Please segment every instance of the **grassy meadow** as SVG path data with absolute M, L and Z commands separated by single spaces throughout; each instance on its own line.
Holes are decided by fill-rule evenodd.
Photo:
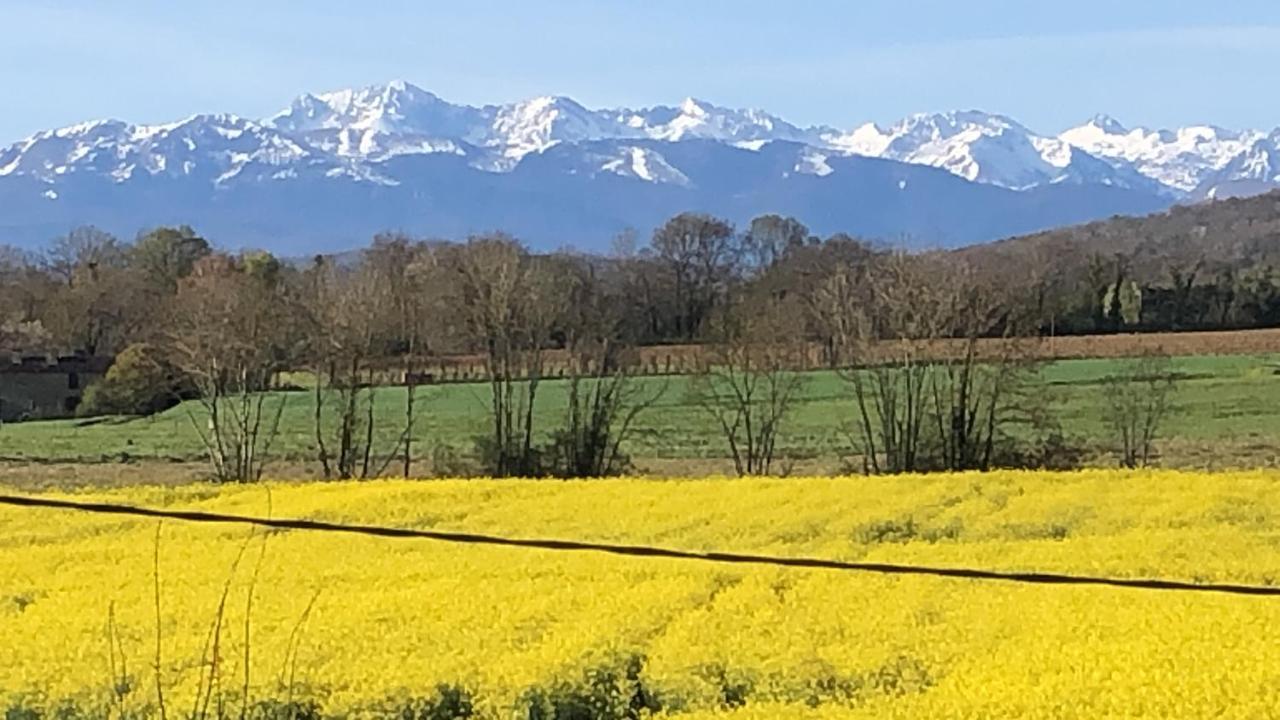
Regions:
M 1011 583 L 726 565 L 295 532 L 250 533 L 249 529 L 0 507 L 0 708 L 11 717 L 157 717 L 160 693 L 171 717 L 240 717 L 247 685 L 251 717 L 573 718 L 1276 717 L 1280 684 L 1280 605 L 1272 598 L 1092 587 L 1030 586 Z M 1280 585 L 1280 474 L 1098 471 L 1071 473 L 1017 472 L 950 475 L 742 480 L 460 481 L 150 487 L 72 493 L 73 497 L 183 508 L 475 532 L 870 561 Z
M 1280 355 L 1204 356 L 1177 358 L 1174 369 L 1182 378 L 1175 398 L 1178 408 L 1163 427 L 1161 446 L 1164 466 L 1208 469 L 1276 465 L 1280 456 Z M 107 418 L 19 423 L 0 427 L 0 458 L 17 463 L 116 463 L 130 461 L 200 462 L 203 450 L 191 425 L 193 403 L 147 418 Z M 690 399 L 687 377 L 673 376 L 642 379 L 662 397 L 636 420 L 634 432 L 626 446 L 641 473 L 692 475 L 731 470 L 723 440 L 705 411 Z M 850 433 L 856 415 L 850 386 L 833 372 L 814 372 L 780 439 L 782 452 L 794 461 L 797 472 L 837 472 L 857 450 Z M 1045 366 L 1037 383 L 1037 397 L 1052 408 L 1068 438 L 1085 448 L 1095 464 L 1107 464 L 1110 435 L 1105 423 L 1104 377 L 1113 370 L 1115 360 L 1062 360 Z M 490 388 L 484 383 L 429 386 L 420 389 L 419 416 L 415 436 L 420 472 L 433 471 L 432 458 L 467 458 L 475 437 L 485 431 Z M 313 475 L 312 396 L 306 392 L 279 393 L 284 409 L 280 433 L 271 451 L 278 474 Z M 387 453 L 402 432 L 404 388 L 388 387 L 376 391 L 379 445 Z M 538 409 L 544 431 L 560 423 L 564 399 L 564 383 L 549 379 L 541 388 Z

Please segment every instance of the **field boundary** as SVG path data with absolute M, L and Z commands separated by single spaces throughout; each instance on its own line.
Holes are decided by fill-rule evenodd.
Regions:
M 1021 357 L 1044 361 L 1129 358 L 1154 353 L 1172 356 L 1213 356 L 1280 354 L 1280 328 L 1212 331 L 1165 332 L 1046 336 L 1019 338 L 983 338 L 978 340 L 976 351 L 979 358 L 991 359 L 1007 356 L 1012 348 Z M 649 376 L 687 375 L 704 369 L 714 356 L 710 345 L 696 343 L 683 345 L 654 345 L 637 347 L 635 363 L 639 374 Z M 489 375 L 482 355 L 451 354 L 416 359 L 414 375 L 422 384 L 484 381 Z M 804 342 L 795 354 L 796 371 L 833 369 L 831 348 L 819 342 Z M 944 359 L 964 356 L 967 341 L 960 339 L 939 339 L 915 343 L 916 349 L 926 357 Z M 861 364 L 879 364 L 901 355 L 902 347 L 898 342 L 881 341 L 862 350 Z M 549 349 L 544 352 L 544 375 L 551 378 L 564 376 L 569 357 L 564 350 Z M 375 368 L 388 376 L 386 380 L 394 385 L 404 383 L 403 359 L 385 358 L 377 363 Z

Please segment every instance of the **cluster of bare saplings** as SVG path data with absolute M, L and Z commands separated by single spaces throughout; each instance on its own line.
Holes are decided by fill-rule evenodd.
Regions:
M 314 456 L 326 477 L 348 478 L 413 473 L 415 423 L 424 411 L 418 390 L 431 359 L 456 353 L 477 356 L 489 387 L 489 430 L 476 444 L 485 472 L 496 475 L 601 476 L 628 469 L 625 442 L 634 420 L 674 383 L 640 382 L 642 348 L 657 342 L 698 343 L 700 360 L 690 380 L 678 384 L 719 428 L 739 474 L 768 474 L 787 470 L 777 451 L 788 417 L 802 396 L 816 346 L 825 366 L 839 373 L 858 412 L 849 422 L 865 471 L 884 472 L 1055 464 L 1056 428 L 1027 390 L 1037 365 L 1034 341 L 1062 307 L 1046 301 L 1060 279 L 1048 268 L 1006 277 L 972 257 L 884 250 L 844 235 L 819 240 L 794 218 L 758 217 L 743 233 L 718 218 L 686 212 L 657 229 L 644 248 L 624 234 L 608 256 L 531 253 L 515 239 L 495 232 L 452 244 L 384 234 L 356 256 L 287 263 L 265 253 L 219 254 L 189 228 L 160 228 L 127 245 L 91 228 L 61 238 L 43 259 L 8 253 L 0 266 L 4 319 L 0 350 L 68 349 L 116 356 L 112 371 L 85 399 L 86 412 L 148 413 L 184 398 L 217 480 L 250 481 L 260 477 L 279 428 L 285 400 L 275 389 L 287 375 L 306 374 L 313 399 Z M 1163 385 L 1149 382 L 1122 413 L 1126 464 L 1145 462 L 1165 402 Z M 389 367 L 407 391 L 395 434 L 374 430 L 392 414 L 375 410 Z M 566 383 L 563 413 L 554 421 L 533 410 L 554 356 L 556 381 Z M 1109 297 L 1101 287 L 1089 304 L 1104 315 Z

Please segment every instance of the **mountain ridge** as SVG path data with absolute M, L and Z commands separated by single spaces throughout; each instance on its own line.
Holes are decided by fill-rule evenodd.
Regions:
M 124 207 L 137 208 L 145 197 L 194 222 L 203 217 L 252 243 L 271 239 L 252 226 L 276 226 L 270 215 L 293 216 L 295 207 L 325 201 L 367 216 L 349 231 L 367 234 L 398 222 L 418 232 L 441 232 L 448 228 L 497 228 L 484 216 L 512 218 L 512 232 L 545 225 L 530 197 L 566 210 L 551 214 L 574 236 L 653 225 L 661 219 L 626 211 L 627 197 L 638 206 L 706 210 L 733 208 L 738 214 L 774 211 L 788 204 L 811 206 L 816 226 L 847 223 L 838 230 L 872 230 L 894 236 L 918 230 L 920 223 L 907 216 L 916 208 L 898 207 L 896 219 L 864 201 L 888 191 L 955 210 L 949 222 L 971 230 L 937 230 L 922 241 L 945 246 L 994 239 L 1029 222 L 985 223 L 969 219 L 991 201 L 1017 217 L 1038 213 L 1043 225 L 1067 216 L 1085 221 L 1105 212 L 1145 212 L 1179 202 L 1262 192 L 1280 184 L 1280 132 L 1232 131 L 1205 125 L 1173 130 L 1132 129 L 1103 114 L 1057 135 L 1038 134 L 1010 117 L 976 110 L 916 114 L 885 127 L 868 123 L 843 131 L 827 125 L 801 127 L 760 109 L 732 109 L 690 97 L 675 105 L 591 110 L 569 97 L 548 95 L 510 103 L 478 106 L 455 104 L 403 80 L 379 85 L 300 95 L 279 112 L 259 120 L 212 112 L 153 126 L 105 119 L 39 132 L 0 150 L 0 230 L 30 245 L 41 241 L 36 235 L 69 222 L 127 223 Z M 1020 194 L 1010 205 L 974 187 L 930 185 L 945 196 L 919 197 L 905 187 L 934 182 L 917 170 L 898 169 L 899 179 L 885 188 L 865 189 L 867 179 L 888 177 L 875 166 L 847 161 L 859 157 L 944 172 L 969 184 Z M 257 192 L 241 229 L 217 216 L 219 209 L 235 205 Z M 450 185 L 495 193 L 483 202 L 458 197 L 453 205 L 432 205 L 432 197 L 454 196 Z M 734 197 L 722 198 L 724 175 L 737 173 L 744 181 Z M 1044 198 L 1072 196 L 1070 213 L 1055 212 Z M 822 206 L 792 198 L 800 186 L 828 202 Z M 971 211 L 956 206 L 959 196 L 982 199 Z M 612 208 L 612 222 L 591 221 L 601 208 Z M 713 155 L 723 168 L 696 164 Z M 136 226 L 154 224 L 154 218 L 137 216 Z M 841 193 L 863 186 L 864 198 Z M 711 152 L 708 142 L 736 152 Z M 412 212 L 414 201 L 432 211 Z M 532 242 L 551 242 L 535 231 Z M 539 188 L 525 186 L 536 175 Z M 859 200 L 860 215 L 848 206 Z

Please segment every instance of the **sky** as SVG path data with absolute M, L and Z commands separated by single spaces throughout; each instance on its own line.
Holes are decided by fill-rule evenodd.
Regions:
M 107 117 L 142 123 L 168 122 L 199 112 L 230 112 L 249 117 L 268 117 L 300 94 L 404 79 L 456 103 L 501 103 L 546 94 L 568 95 L 590 107 L 675 104 L 688 95 L 726 106 L 763 108 L 801 125 L 822 124 L 848 129 L 868 121 L 889 122 L 909 113 L 971 108 L 1005 113 L 1042 132 L 1057 132 L 1104 111 L 1130 126 L 1164 127 L 1208 123 L 1237 128 L 1273 128 L 1280 124 L 1275 69 L 1280 67 L 1280 4 L 1273 0 L 1215 2 L 1095 0 L 792 0 L 469 0 L 445 2 L 399 0 L 278 2 L 263 0 L 186 1 L 0 0 L 0 146 L 39 130 Z

